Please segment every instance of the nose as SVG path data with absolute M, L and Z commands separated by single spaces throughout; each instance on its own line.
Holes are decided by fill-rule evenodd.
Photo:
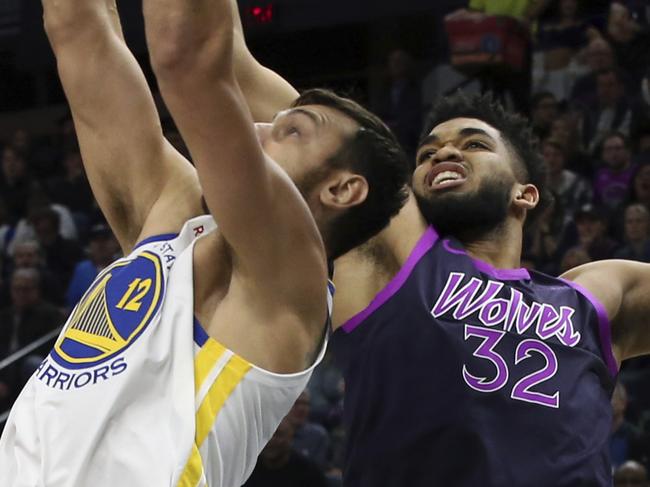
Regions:
M 434 157 L 434 161 L 437 163 L 442 162 L 452 161 L 456 162 L 461 160 L 462 156 L 459 150 L 455 146 L 450 144 L 446 144 L 437 150 Z
M 265 143 L 270 138 L 272 131 L 273 124 L 269 123 L 255 123 L 255 128 L 257 137 L 260 144 L 263 148 Z

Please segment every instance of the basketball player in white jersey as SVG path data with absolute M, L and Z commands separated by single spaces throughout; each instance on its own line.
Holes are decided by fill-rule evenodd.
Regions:
M 192 150 L 199 173 L 164 140 L 152 98 L 143 75 L 124 43 L 115 3 L 110 0 L 43 0 L 46 30 L 57 58 L 59 73 L 72 110 L 87 173 L 98 202 L 126 254 L 100 274 L 73 311 L 53 349 L 29 381 L 14 406 L 0 442 L 0 486 L 238 486 L 252 471 L 257 455 L 302 390 L 326 347 L 331 293 L 327 280 L 327 258 L 335 258 L 380 230 L 403 203 L 404 161 L 394 137 L 378 120 L 352 102 L 322 91 L 308 93 L 257 132 L 234 77 L 230 55 L 233 25 L 229 2 L 216 2 L 207 16 L 218 15 L 225 28 L 212 27 L 210 51 L 185 52 L 184 96 L 195 105 L 191 114 L 182 114 L 166 87 L 165 94 Z M 159 73 L 175 73 L 175 51 L 153 55 Z M 202 194 L 214 218 L 202 215 Z M 199 92 L 200 83 L 208 83 L 210 91 Z

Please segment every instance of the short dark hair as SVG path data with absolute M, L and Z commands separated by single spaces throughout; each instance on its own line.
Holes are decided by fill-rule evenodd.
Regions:
M 336 168 L 348 168 L 361 175 L 367 180 L 369 187 L 367 198 L 362 204 L 351 208 L 334 219 L 325 231 L 324 238 L 329 258 L 334 259 L 363 243 L 378 233 L 387 226 L 391 218 L 397 214 L 408 198 L 407 185 L 410 175 L 408 159 L 396 138 L 387 126 L 376 116 L 351 99 L 341 97 L 328 90 L 314 89 L 304 92 L 291 106 L 320 105 L 334 109 L 355 121 L 360 127 L 328 161 L 329 167 Z
M 547 167 L 540 153 L 538 140 L 533 134 L 527 119 L 517 114 L 507 112 L 501 104 L 495 100 L 490 93 L 482 95 L 469 95 L 459 91 L 452 95 L 439 99 L 428 116 L 423 137 L 427 136 L 437 125 L 456 118 L 474 118 L 479 119 L 498 130 L 506 145 L 517 160 L 521 174 L 522 182 L 535 185 L 539 191 L 540 199 L 536 208 L 528 212 L 527 223 L 532 222 L 552 203 L 553 197 L 547 187 Z

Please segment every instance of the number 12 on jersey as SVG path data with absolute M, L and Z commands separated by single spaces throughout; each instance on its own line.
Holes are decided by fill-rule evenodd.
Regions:
M 141 302 L 151 288 L 152 283 L 152 279 L 148 278 L 147 279 L 135 278 L 129 285 L 125 293 L 115 307 L 118 309 L 135 312 L 139 310 L 142 304 Z M 137 289 L 137 293 L 132 298 L 132 296 Z
M 523 377 L 513 387 L 510 397 L 517 400 L 554 408 L 559 408 L 559 390 L 550 395 L 532 390 L 532 388 L 550 379 L 558 372 L 558 360 L 552 349 L 542 341 L 533 339 L 526 339 L 519 343 L 515 351 L 514 366 L 530 358 L 535 354 L 539 354 L 545 361 L 545 365 L 540 369 Z M 463 378 L 467 385 L 477 391 L 487 393 L 495 392 L 506 386 L 510 373 L 510 368 L 503 356 L 496 352 L 495 348 L 507 332 L 504 331 L 469 325 L 465 325 L 465 340 L 474 337 L 483 339 L 473 353 L 473 356 L 491 363 L 496 369 L 496 375 L 492 378 L 475 376 L 469 371 L 467 366 L 463 365 Z

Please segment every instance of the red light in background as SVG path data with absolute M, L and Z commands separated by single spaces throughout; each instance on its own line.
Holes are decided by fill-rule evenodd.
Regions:
M 272 3 L 264 5 L 260 5 L 254 6 L 249 8 L 249 16 L 252 23 L 257 24 L 268 24 L 273 21 L 274 11 L 274 7 Z

